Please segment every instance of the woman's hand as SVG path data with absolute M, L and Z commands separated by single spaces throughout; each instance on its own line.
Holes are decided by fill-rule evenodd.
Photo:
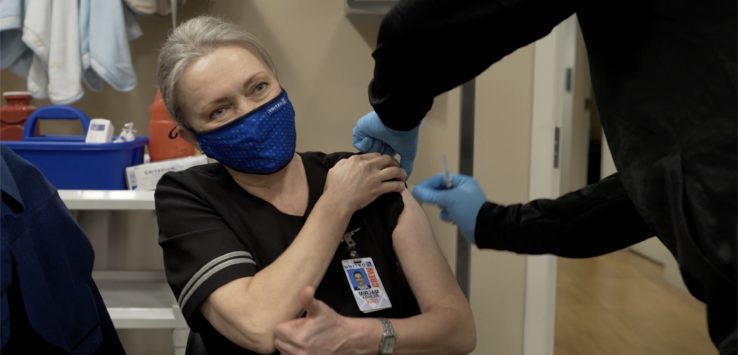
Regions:
M 323 194 L 326 198 L 331 198 L 341 203 L 345 203 L 352 213 L 366 206 L 379 196 L 389 192 L 400 192 L 405 188 L 404 181 L 407 175 L 395 159 L 389 156 L 377 153 L 356 154 L 348 158 L 340 160 L 328 173 Z
M 293 355 L 356 354 L 376 353 L 378 341 L 365 332 L 375 330 L 368 327 L 354 327 L 360 324 L 338 314 L 326 304 L 314 298 L 314 291 L 312 287 L 306 287 L 300 296 L 300 301 L 306 313 L 306 317 L 290 320 L 279 324 L 275 330 L 275 346 L 282 354 Z M 376 333 L 378 338 L 380 331 L 378 322 L 376 322 Z

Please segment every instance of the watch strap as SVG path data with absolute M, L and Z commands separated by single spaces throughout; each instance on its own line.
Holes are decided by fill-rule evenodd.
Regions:
M 392 355 L 394 352 L 395 337 L 396 337 L 394 329 L 389 319 L 383 318 L 377 318 L 382 323 L 383 329 L 383 333 L 380 341 L 379 348 L 379 355 Z

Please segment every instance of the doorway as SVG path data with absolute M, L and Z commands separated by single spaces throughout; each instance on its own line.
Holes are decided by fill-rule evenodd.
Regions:
M 554 306 L 556 310 L 552 354 L 559 355 L 600 354 L 651 354 L 655 353 L 690 354 L 715 352 L 706 331 L 704 305 L 686 293 L 675 261 L 658 239 L 652 238 L 628 249 L 595 258 L 581 259 L 555 258 L 547 264 L 556 268 L 555 277 Z M 557 72 L 564 87 L 557 95 L 561 106 L 555 108 L 560 116 L 554 116 L 554 165 L 551 192 L 557 192 L 556 196 L 581 188 L 615 172 L 615 168 L 601 127 L 591 86 L 585 45 L 574 16 L 562 23 L 554 34 L 558 61 Z

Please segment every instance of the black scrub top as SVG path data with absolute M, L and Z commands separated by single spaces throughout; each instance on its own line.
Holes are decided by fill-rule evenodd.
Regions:
M 222 165 L 218 163 L 194 167 L 182 172 L 167 173 L 159 182 L 155 193 L 156 209 L 167 278 L 191 330 L 197 333 L 209 354 L 255 354 L 229 341 L 214 329 L 200 312 L 200 305 L 215 289 L 237 278 L 252 276 L 275 260 L 289 246 L 301 229 L 314 205 L 322 193 L 327 172 L 338 160 L 348 157 L 351 153 L 328 154 L 309 152 L 301 154 L 309 189 L 309 202 L 305 216 L 286 215 L 267 202 L 250 194 L 241 188 Z M 347 231 L 361 228 L 353 237 L 360 257 L 372 257 L 383 284 L 392 304 L 392 308 L 365 314 L 360 311 L 354 299 L 352 288 L 344 273 L 341 260 L 351 259 L 345 243 L 340 244 L 314 296 L 344 316 L 404 318 L 421 313 L 419 307 L 401 269 L 392 245 L 392 234 L 404 205 L 400 194 L 389 192 L 352 216 Z

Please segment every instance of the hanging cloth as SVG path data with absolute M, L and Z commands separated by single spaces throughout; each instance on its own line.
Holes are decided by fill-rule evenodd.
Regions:
M 33 52 L 23 43 L 22 36 L 22 31 L 25 8 L 25 2 L 22 0 L 2 0 L 0 3 L 0 69 L 8 69 L 20 77 L 26 77 L 28 73 L 33 56 Z
M 84 94 L 81 85 L 81 65 L 79 47 L 78 8 L 77 0 L 26 0 L 27 6 L 23 26 L 22 40 L 34 54 L 27 77 L 28 89 L 35 98 L 48 98 L 55 104 L 67 104 L 79 100 Z
M 124 92 L 131 91 L 136 87 L 137 79 L 130 55 L 129 41 L 141 36 L 142 32 L 135 19 L 135 15 L 119 0 L 80 0 L 80 49 L 84 82 L 91 90 L 100 91 L 103 86 L 103 80 L 116 90 Z
M 147 15 L 151 15 L 155 14 L 165 16 L 171 14 L 172 20 L 172 28 L 176 27 L 177 8 L 184 4 L 185 0 L 124 0 L 131 9 L 138 14 Z

